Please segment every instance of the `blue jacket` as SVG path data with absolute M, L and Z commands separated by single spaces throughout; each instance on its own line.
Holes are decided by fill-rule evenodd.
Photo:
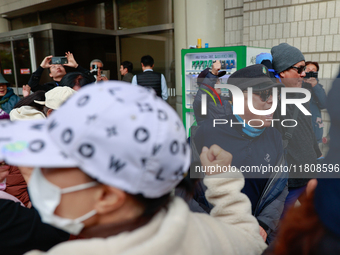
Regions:
M 0 101 L 7 99 L 5 98 L 10 98 L 8 99 L 10 100 L 0 105 L 1 109 L 3 109 L 8 115 L 13 108 L 20 100 L 20 98 L 16 95 L 14 93 L 13 89 L 9 87 L 7 87 L 7 92 L 1 99 L 0 97 Z
M 323 131 L 323 124 L 321 116 L 321 110 L 326 108 L 326 101 L 327 99 L 325 91 L 322 85 L 318 83 L 315 87 L 311 87 L 311 85 L 307 83 L 303 83 L 303 87 L 309 89 L 311 93 L 310 108 L 312 115 L 312 126 L 318 143 L 322 143 Z
M 243 133 L 242 129 L 242 125 L 234 125 L 230 128 L 230 123 L 213 127 L 212 120 L 206 120 L 198 129 L 193 139 L 199 153 L 204 145 L 208 147 L 214 144 L 216 144 L 233 155 L 232 165 L 242 170 L 241 167 L 264 166 L 276 166 L 285 165 L 281 135 L 275 128 L 266 128 L 264 132 L 256 138 L 252 138 Z M 245 177 L 245 185 L 242 192 L 246 194 L 251 201 L 253 215 L 258 219 L 259 223 L 266 231 L 268 235 L 268 242 L 272 240 L 274 232 L 279 222 L 288 191 L 287 186 L 288 174 L 281 171 L 277 173 L 268 173 L 263 175 L 259 174 L 243 173 Z M 233 122 L 238 122 L 234 116 L 230 115 L 225 117 L 228 121 L 233 118 Z

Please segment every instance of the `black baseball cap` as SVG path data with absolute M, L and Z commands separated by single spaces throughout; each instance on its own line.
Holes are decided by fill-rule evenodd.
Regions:
M 270 77 L 269 71 L 268 71 L 267 67 L 261 64 L 255 64 L 257 65 L 252 65 L 241 69 L 233 73 L 229 78 L 227 82 L 231 85 L 234 85 L 240 88 L 242 91 L 247 89 L 249 87 L 253 87 L 253 91 L 259 91 L 266 90 L 273 87 L 283 87 L 284 85 L 280 83 L 275 83 Z

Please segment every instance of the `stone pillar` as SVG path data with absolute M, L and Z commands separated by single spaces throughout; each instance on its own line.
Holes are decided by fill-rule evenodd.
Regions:
M 8 32 L 9 30 L 9 25 L 7 19 L 1 18 L 0 19 L 0 33 Z
M 180 116 L 182 116 L 182 81 L 181 58 L 181 49 L 187 49 L 191 45 L 196 45 L 198 37 L 202 39 L 202 47 L 204 47 L 205 43 L 209 43 L 209 47 L 219 47 L 224 46 L 224 38 L 225 34 L 224 25 L 224 0 L 174 0 L 174 22 L 175 54 L 176 76 L 176 92 L 177 98 L 176 105 L 176 109 Z

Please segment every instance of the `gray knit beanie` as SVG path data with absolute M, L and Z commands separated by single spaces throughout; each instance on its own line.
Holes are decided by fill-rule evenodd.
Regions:
M 301 61 L 305 61 L 305 59 L 303 55 L 299 49 L 290 45 L 286 43 L 282 43 L 276 46 L 275 46 L 271 49 L 271 53 L 273 58 L 272 64 L 274 69 L 275 70 L 279 73 L 280 73 L 286 70 L 295 64 Z

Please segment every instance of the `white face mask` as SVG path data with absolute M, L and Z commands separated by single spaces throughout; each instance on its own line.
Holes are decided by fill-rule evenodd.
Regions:
M 54 212 L 61 200 L 61 195 L 64 194 L 82 190 L 98 185 L 98 182 L 91 182 L 78 185 L 62 189 L 55 185 L 51 183 L 46 179 L 42 173 L 40 168 L 35 168 L 33 172 L 28 185 L 28 189 L 31 200 L 34 207 L 38 211 L 43 222 L 49 224 L 65 231 L 74 235 L 78 235 L 83 228 L 84 228 L 84 224 L 82 222 L 88 219 L 96 214 L 96 210 L 93 210 L 86 214 L 80 217 L 73 219 L 63 218 L 54 214 Z

